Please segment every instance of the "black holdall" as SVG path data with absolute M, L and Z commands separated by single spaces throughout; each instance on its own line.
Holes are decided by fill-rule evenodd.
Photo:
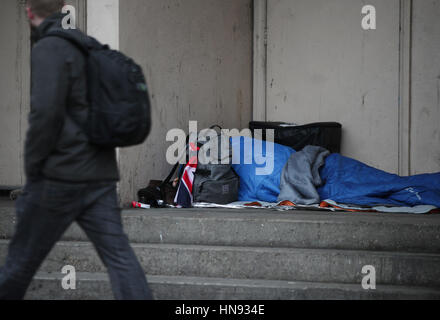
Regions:
M 148 186 L 138 191 L 138 200 L 140 203 L 147 204 L 154 208 L 162 208 L 174 205 L 174 199 L 177 191 L 177 187 L 170 181 L 173 174 L 174 176 L 175 168 L 177 169 L 177 165 L 172 169 L 172 174 L 167 178 L 163 181 L 157 180 L 151 180 Z
M 104 147 L 125 147 L 137 145 L 143 143 L 149 134 L 151 127 L 151 107 L 145 79 L 142 69 L 130 58 L 118 51 L 109 49 L 109 46 L 100 44 L 96 39 L 84 35 L 74 30 L 56 30 L 48 33 L 43 37 L 56 37 L 64 39 L 75 45 L 85 55 L 87 63 L 87 71 L 89 110 L 87 125 L 83 128 L 92 144 Z
M 255 129 L 262 129 L 262 139 L 266 141 L 266 134 L 265 130 L 270 129 L 274 129 L 274 142 L 283 145 L 288 146 L 299 152 L 308 145 L 320 146 L 328 150 L 333 153 L 340 153 L 341 148 L 342 126 L 340 123 L 332 122 L 322 122 L 303 125 L 297 125 L 280 122 L 266 122 L 252 121 L 248 126 L 255 137 Z

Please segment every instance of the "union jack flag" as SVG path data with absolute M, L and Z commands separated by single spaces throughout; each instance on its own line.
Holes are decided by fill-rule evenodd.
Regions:
M 175 204 L 179 207 L 186 208 L 191 208 L 193 203 L 193 190 L 194 174 L 197 168 L 197 156 L 193 156 L 186 165 L 174 200 Z M 193 151 L 198 151 L 200 148 L 196 148 L 191 142 L 190 147 Z

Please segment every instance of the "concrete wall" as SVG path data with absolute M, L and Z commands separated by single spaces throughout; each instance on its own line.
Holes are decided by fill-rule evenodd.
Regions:
M 269 0 L 267 12 L 268 36 L 267 63 L 267 120 L 272 121 L 287 121 L 301 124 L 322 121 L 336 121 L 342 123 L 344 129 L 343 133 L 342 150 L 343 154 L 363 161 L 378 168 L 397 173 L 398 168 L 399 72 L 399 0 L 374 0 L 367 2 L 376 6 L 379 18 L 377 30 L 366 31 L 361 28 L 361 9 L 366 2 L 361 0 Z
M 384 170 L 402 175 L 440 171 L 440 68 L 440 19 L 440 1 L 410 0 L 370 0 L 367 4 L 375 5 L 377 12 L 377 30 L 364 31 L 361 27 L 361 9 L 367 2 L 360 0 L 256 0 L 267 4 L 267 76 L 266 119 L 305 123 L 319 121 L 337 121 L 343 123 L 342 153 Z M 265 116 L 258 107 L 256 115 Z M 261 28 L 256 27 L 256 32 L 261 32 Z
M 24 184 L 23 151 L 22 145 L 27 125 L 27 114 L 29 110 L 29 95 L 30 91 L 29 87 L 30 53 L 30 30 L 25 18 L 24 4 L 20 1 L 14 0 L 3 0 L 0 13 L 0 41 L 2 45 L 0 53 L 0 161 L 0 186 L 18 186 Z
M 88 35 L 95 37 L 101 42 L 109 45 L 113 49 L 119 49 L 119 0 L 95 0 L 91 1 L 87 1 L 87 31 Z
M 412 67 L 412 77 L 410 130 L 410 144 L 411 156 L 410 163 L 413 174 L 429 172 L 436 172 L 440 171 L 440 18 L 440 1 L 415 0 L 413 4 Z
M 150 179 L 164 179 L 171 167 L 165 160 L 166 149 L 171 144 L 165 141 L 166 134 L 169 129 L 178 128 L 188 131 L 188 120 L 199 120 L 199 128 L 205 128 L 213 124 L 219 124 L 227 128 L 245 128 L 251 118 L 252 72 L 252 21 L 251 0 L 125 0 L 120 2 L 120 49 L 134 58 L 144 69 L 152 98 L 153 110 L 153 129 L 147 143 L 139 147 L 120 150 L 120 167 L 122 178 L 120 190 L 123 203 L 136 199 L 136 193 L 138 189 L 147 185 Z

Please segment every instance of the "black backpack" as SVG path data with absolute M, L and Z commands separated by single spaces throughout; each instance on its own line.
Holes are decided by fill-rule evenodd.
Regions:
M 127 147 L 143 143 L 149 134 L 151 126 L 151 107 L 145 78 L 141 68 L 130 58 L 118 51 L 112 50 L 106 45 L 102 45 L 95 39 L 74 30 L 56 30 L 48 33 L 44 37 L 58 37 L 69 41 L 81 50 L 87 58 L 88 99 L 90 107 L 87 124 L 84 129 L 91 143 L 104 147 Z
M 199 162 L 194 176 L 193 191 L 193 198 L 194 202 L 203 202 L 219 204 L 228 204 L 238 200 L 238 196 L 240 179 L 238 175 L 232 167 L 232 145 L 229 137 L 222 134 L 220 126 L 214 126 L 210 128 L 218 127 L 220 131 L 217 136 L 219 154 L 217 159 L 212 155 L 206 156 L 211 160 L 215 160 L 219 163 L 202 163 L 201 160 L 203 149 L 206 145 L 203 143 L 199 142 L 199 146 L 200 148 L 198 156 Z M 221 145 L 228 145 L 229 153 L 221 153 Z M 222 158 L 227 159 L 227 164 L 221 164 Z

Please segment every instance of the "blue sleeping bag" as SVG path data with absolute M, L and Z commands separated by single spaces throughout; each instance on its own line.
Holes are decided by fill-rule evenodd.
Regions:
M 389 205 L 394 206 L 403 206 L 432 205 L 440 208 L 440 173 L 416 175 L 407 177 L 401 177 L 397 175 L 388 173 L 366 165 L 356 160 L 342 156 L 339 154 L 332 154 L 326 158 L 326 162 L 319 172 L 325 184 L 317 190 L 322 200 L 330 199 L 339 203 L 354 204 L 364 206 Z
M 336 154 L 332 154 L 326 158 L 326 162 L 319 172 L 324 183 L 318 190 L 321 200 L 329 199 L 341 203 L 368 206 L 385 205 L 398 206 L 432 205 L 440 208 L 440 173 L 419 175 L 407 177 L 402 177 L 379 170 L 352 159 Z M 275 143 L 263 142 L 261 156 L 255 156 L 252 151 L 255 147 L 255 140 L 244 137 L 234 137 L 232 141 L 234 169 L 240 177 L 239 201 L 258 201 L 277 202 L 277 198 L 280 192 L 281 173 L 288 160 L 295 150 Z M 265 170 L 264 174 L 256 175 L 257 168 Z M 267 161 L 263 164 L 261 157 Z

